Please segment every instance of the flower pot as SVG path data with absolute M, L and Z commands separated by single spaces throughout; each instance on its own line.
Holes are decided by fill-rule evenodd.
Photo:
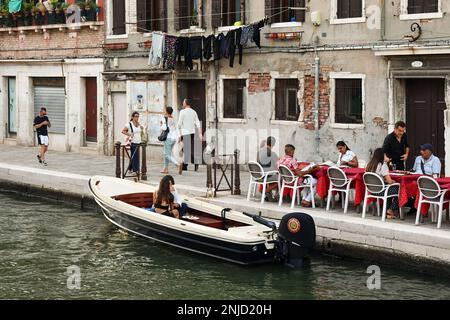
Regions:
M 57 23 L 56 14 L 54 10 L 50 10 L 52 11 L 48 11 L 48 24 L 55 24 Z
M 24 12 L 24 15 L 23 20 L 24 26 L 31 26 L 32 24 L 32 20 L 31 13 L 29 12 Z
M 87 8 L 85 9 L 86 21 L 96 21 L 96 10 L 93 8 Z
M 33 18 L 34 22 L 33 20 L 33 25 L 43 25 L 44 23 L 45 17 L 41 12 L 37 12 L 34 16 Z
M 20 27 L 24 26 L 24 24 L 23 15 L 21 14 L 17 15 L 15 15 L 14 18 L 14 26 L 16 27 Z

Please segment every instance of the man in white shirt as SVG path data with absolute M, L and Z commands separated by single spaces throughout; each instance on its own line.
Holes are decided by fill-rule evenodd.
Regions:
M 198 165 L 203 162 L 201 161 L 202 151 L 202 141 L 203 139 L 201 125 L 196 111 L 192 109 L 191 105 L 191 101 L 188 99 L 184 99 L 183 104 L 183 109 L 179 115 L 179 120 L 177 126 L 180 132 L 180 136 L 182 139 L 184 145 L 183 149 L 184 153 L 184 159 L 183 163 L 182 170 L 187 170 L 188 163 L 195 163 L 195 171 L 199 170 L 198 169 Z M 196 131 L 198 134 L 196 140 Z

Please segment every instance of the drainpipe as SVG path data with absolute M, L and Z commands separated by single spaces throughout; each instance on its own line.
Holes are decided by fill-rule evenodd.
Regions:
M 320 80 L 319 82 L 320 72 L 320 59 L 317 52 L 317 45 L 315 45 L 315 110 L 314 114 L 315 128 L 315 137 L 316 153 L 319 158 L 319 148 L 320 142 L 319 125 L 319 88 Z
M 385 32 L 386 24 L 385 20 L 386 8 L 386 2 L 385 0 L 381 0 L 381 25 L 380 36 L 382 41 L 386 40 L 385 39 Z

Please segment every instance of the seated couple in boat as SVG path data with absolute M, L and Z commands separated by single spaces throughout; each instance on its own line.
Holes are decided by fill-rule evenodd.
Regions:
M 175 185 L 174 178 L 169 175 L 165 175 L 161 180 L 158 189 L 154 191 L 153 199 L 154 199 L 153 207 L 151 211 L 171 217 L 179 219 L 187 213 L 187 207 L 186 203 L 183 203 L 177 193 L 176 193 L 174 185 Z

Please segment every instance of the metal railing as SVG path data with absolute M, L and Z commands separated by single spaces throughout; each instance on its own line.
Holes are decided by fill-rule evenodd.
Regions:
M 146 150 L 147 144 L 145 143 L 141 143 L 137 151 L 140 155 L 140 167 L 138 171 L 134 174 L 129 175 L 129 164 L 125 167 L 127 159 L 131 163 L 132 157 L 130 151 L 126 145 L 122 145 L 121 142 L 116 142 L 115 146 L 116 168 L 115 172 L 117 178 L 125 179 L 126 178 L 136 178 L 139 180 L 147 181 L 147 177 Z
M 215 155 L 215 151 L 212 151 L 211 156 L 207 164 L 207 181 L 206 185 L 208 189 L 213 188 L 213 194 L 215 198 L 218 192 L 230 191 L 232 195 L 241 195 L 240 184 L 240 175 L 239 158 L 240 154 L 238 149 L 232 154 Z M 220 189 L 224 182 L 226 185 L 221 189 Z M 218 179 L 218 173 L 220 176 Z

